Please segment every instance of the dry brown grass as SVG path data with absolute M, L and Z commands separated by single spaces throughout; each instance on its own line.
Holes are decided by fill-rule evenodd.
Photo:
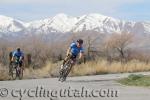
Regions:
M 46 78 L 51 77 L 51 71 L 52 71 L 54 67 L 53 68 L 54 64 L 50 62 L 47 62 L 46 66 L 36 69 L 30 68 L 26 68 L 24 71 L 24 77 L 25 79 L 32 78 L 30 79 L 37 78 Z
M 0 81 L 7 80 L 9 80 L 8 72 L 7 68 L 3 66 L 0 64 Z
M 133 60 L 127 63 L 123 64 L 119 62 L 114 62 L 110 64 L 110 63 L 105 60 L 101 60 L 103 59 L 96 61 L 90 61 L 85 64 L 77 65 L 74 66 L 72 71 L 71 72 L 70 76 L 75 76 L 92 75 L 104 74 L 115 73 L 120 73 L 131 72 L 135 72 L 150 71 L 150 63 L 147 63 L 141 62 L 137 60 Z M 58 64 L 54 64 L 51 62 L 47 62 L 46 66 L 41 68 L 36 69 L 30 68 L 26 68 L 24 71 L 24 79 L 29 79 L 46 78 L 54 77 L 58 76 L 59 68 L 62 62 L 56 63 Z M 1 67 L 0 68 L 0 80 L 9 80 L 10 77 L 8 75 L 8 69 Z
M 134 72 L 150 71 L 150 63 L 141 62 L 137 60 L 133 60 L 127 63 L 124 63 L 124 64 L 120 62 L 112 62 L 111 64 L 105 60 L 101 59 L 102 60 L 94 61 L 90 61 L 84 64 L 78 65 L 77 64 L 74 66 L 72 71 L 71 72 L 71 76 L 75 76 L 92 75 L 102 74 L 117 73 Z M 30 68 L 25 70 L 25 77 L 28 78 L 28 77 L 37 78 L 49 77 L 58 76 L 59 66 L 60 66 L 62 62 L 56 63 L 58 64 L 54 64 L 51 62 L 47 62 L 46 66 L 39 69 L 37 69 L 35 70 Z
M 114 62 L 110 64 L 111 63 L 109 63 L 105 60 L 99 60 L 98 62 L 94 61 L 96 62 L 92 61 L 85 64 L 77 65 L 75 66 L 73 72 L 72 70 L 72 75 L 95 75 L 100 74 L 115 73 L 120 73 L 131 72 L 135 72 L 150 71 L 150 64 L 149 64 L 135 60 L 133 60 L 127 63 L 123 64 L 120 62 Z
M 26 68 L 24 70 L 24 74 L 23 79 L 32 79 L 45 78 L 49 78 L 53 75 L 52 74 L 55 69 L 56 64 L 50 63 L 52 62 L 48 62 L 47 61 L 46 66 L 40 68 L 34 69 L 32 67 Z M 8 70 L 10 70 L 6 67 L 2 67 L 0 64 L 0 81 L 9 80 L 11 80 L 11 76 L 9 76 Z

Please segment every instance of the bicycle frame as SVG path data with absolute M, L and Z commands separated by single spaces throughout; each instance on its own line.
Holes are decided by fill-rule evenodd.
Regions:
M 23 69 L 21 68 L 19 59 L 15 59 L 15 61 L 10 65 L 12 66 L 11 73 L 12 78 L 15 79 L 18 77 L 20 79 L 22 79 L 23 75 Z

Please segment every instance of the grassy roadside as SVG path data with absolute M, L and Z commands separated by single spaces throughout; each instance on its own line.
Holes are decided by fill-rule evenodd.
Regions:
M 90 61 L 85 64 L 78 65 L 74 66 L 74 69 L 71 74 L 75 76 L 91 75 L 109 74 L 110 73 L 125 73 L 140 72 L 150 71 L 150 63 L 146 64 L 148 63 L 137 61 L 139 60 L 133 60 L 123 64 L 120 62 L 115 62 L 115 61 L 110 64 L 108 61 L 102 59 L 101 61 L 101 59 L 97 61 Z
M 133 74 L 131 75 L 130 75 L 126 78 L 119 80 L 118 82 L 124 85 L 133 86 L 139 86 L 146 87 L 150 87 L 150 76 L 139 75 L 135 75 Z
M 8 71 L 9 70 L 5 67 L 2 67 L 2 65 L 0 65 L 0 81 L 2 81 L 9 80 Z
M 103 59 L 100 59 L 96 61 L 89 61 L 84 64 L 79 64 L 81 65 L 76 64 L 73 68 L 70 74 L 70 76 L 77 76 L 94 75 L 106 74 L 115 73 L 126 73 L 139 72 L 143 72 L 150 71 L 150 63 L 141 62 L 137 60 L 133 60 L 123 64 L 120 62 L 115 62 L 110 63 Z M 60 66 L 62 63 L 63 62 L 53 63 L 49 61 L 48 61 L 45 66 L 42 67 L 37 69 L 30 68 L 30 67 L 25 69 L 24 72 L 24 79 L 31 79 L 46 78 L 55 77 L 59 75 L 58 71 L 59 73 Z M 11 78 L 8 75 L 8 67 L 0 65 L 0 81 L 3 80 L 8 80 Z

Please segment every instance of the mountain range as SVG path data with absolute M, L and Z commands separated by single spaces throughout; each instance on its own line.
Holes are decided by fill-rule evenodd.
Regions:
M 56 16 L 41 20 L 38 20 L 29 22 L 25 22 L 9 17 L 2 15 L 0 15 L 0 37 L 20 36 L 24 35 L 39 34 L 51 35 L 53 33 L 58 33 L 62 35 L 62 34 L 71 33 L 76 33 L 80 32 L 80 33 L 88 31 L 96 32 L 100 34 L 123 33 L 121 32 L 125 32 L 132 33 L 139 35 L 149 35 L 150 33 L 150 22 L 142 22 L 126 21 L 110 17 L 95 13 L 84 15 L 76 17 L 71 16 L 61 13 L 62 14 L 57 14 Z

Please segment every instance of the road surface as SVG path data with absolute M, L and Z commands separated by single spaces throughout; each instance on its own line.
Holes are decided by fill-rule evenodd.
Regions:
M 150 98 L 150 88 L 142 87 L 137 87 L 125 86 L 118 83 L 115 81 L 118 79 L 126 77 L 130 74 L 128 73 L 124 74 L 115 74 L 101 75 L 91 76 L 73 77 L 69 77 L 66 82 L 60 83 L 57 78 L 38 79 L 28 80 L 24 80 L 6 81 L 1 81 L 0 84 L 0 100 L 149 100 Z M 142 73 L 135 73 L 138 74 L 150 75 L 150 72 L 146 72 Z

